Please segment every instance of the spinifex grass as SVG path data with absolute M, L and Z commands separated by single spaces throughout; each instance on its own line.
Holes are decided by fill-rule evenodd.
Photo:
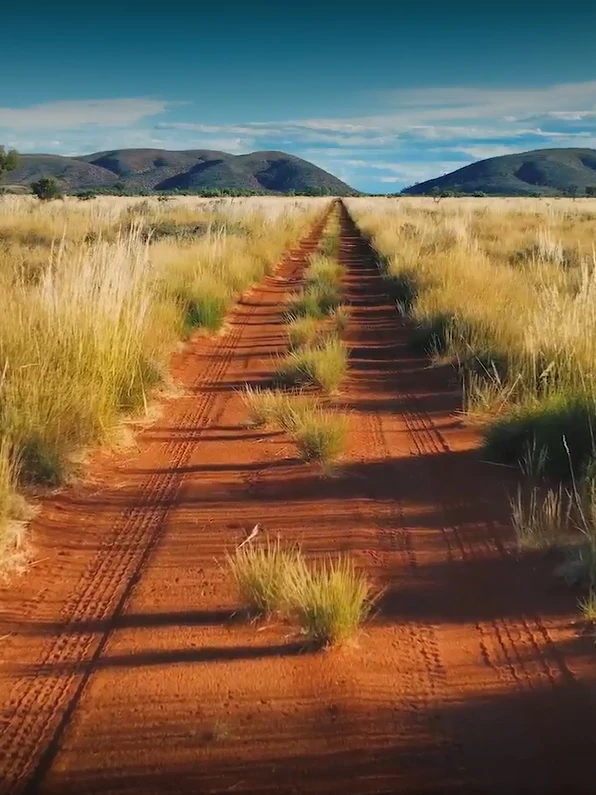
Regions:
M 310 258 L 308 267 L 305 276 L 306 285 L 327 285 L 335 288 L 339 288 L 343 269 L 336 259 L 318 254 L 316 254 Z
M 338 306 L 331 312 L 330 317 L 333 326 L 337 333 L 340 334 L 346 330 L 349 320 L 349 312 L 347 306 L 342 304 Z
M 578 600 L 578 606 L 582 615 L 587 622 L 596 623 L 596 589 L 591 588 L 586 596 Z
M 320 462 L 325 470 L 330 469 L 334 463 L 344 450 L 348 436 L 348 417 L 314 406 L 307 410 L 294 410 L 288 413 L 285 419 L 286 426 L 295 438 L 302 457 L 306 460 Z
M 274 389 L 263 389 L 247 386 L 242 393 L 243 401 L 249 410 L 252 422 L 256 425 L 260 426 L 272 423 L 276 423 L 286 430 L 291 430 L 297 418 L 306 413 L 315 410 L 318 405 L 318 400 L 313 396 L 305 395 L 299 392 Z
M 251 423 L 258 427 L 266 425 L 274 419 L 280 400 L 287 399 L 283 392 L 272 389 L 246 386 L 242 394 L 242 399 L 249 411 Z
M 325 392 L 330 393 L 336 392 L 347 372 L 348 360 L 346 350 L 338 338 L 331 337 L 319 344 L 308 346 L 296 351 L 292 351 L 277 364 L 277 376 L 282 383 L 292 386 L 311 383 L 320 386 Z
M 400 307 L 411 317 L 426 350 L 458 362 L 490 359 L 497 367 L 497 374 L 490 365 L 484 373 L 474 372 L 465 407 L 490 424 L 498 412 L 498 424 L 487 432 L 487 454 L 506 463 L 517 463 L 525 446 L 534 439 L 548 452 L 545 475 L 569 480 L 569 463 L 579 471 L 593 445 L 593 430 L 596 426 L 596 260 L 590 228 L 596 206 L 592 200 L 576 205 L 526 199 L 453 200 L 434 205 L 430 199 L 405 199 L 398 208 L 389 201 L 353 199 L 348 204 L 365 232 L 370 235 L 388 276 L 395 282 Z M 561 438 L 564 433 L 570 444 L 570 462 L 562 449 Z
M 352 560 L 346 556 L 309 565 L 303 563 L 288 570 L 287 601 L 292 613 L 301 627 L 308 641 L 316 645 L 324 646 L 344 643 L 352 637 L 369 614 L 372 605 L 371 586 L 365 575 L 358 572 Z
M 237 587 L 240 600 L 248 610 L 259 615 L 270 614 L 284 607 L 287 601 L 287 584 L 293 576 L 291 572 L 301 568 L 302 561 L 297 548 L 282 548 L 279 539 L 273 542 L 268 539 L 264 544 L 249 544 L 236 550 L 233 554 L 228 554 L 227 562 Z
M 314 345 L 321 336 L 321 322 L 311 316 L 308 315 L 300 317 L 289 318 L 286 327 L 291 350 L 295 350 L 301 347 Z
M 288 318 L 307 317 L 317 320 L 321 320 L 331 313 L 341 302 L 341 295 L 338 286 L 322 282 L 309 285 L 299 292 L 297 296 L 291 301 L 288 310 Z
M 16 515 L 15 508 L 19 501 L 16 493 L 18 470 L 18 464 L 8 439 L 4 438 L 0 440 L 0 575 L 6 570 L 17 568 L 24 562 L 25 554 L 22 548 L 20 526 L 15 520 L 24 518 L 20 515 Z
M 512 521 L 516 536 L 518 547 L 522 549 L 547 548 L 563 544 L 568 538 L 572 505 L 572 500 L 569 494 L 561 487 L 554 489 L 541 489 L 533 485 L 526 492 L 520 487 L 516 496 L 511 502 L 512 516 Z
M 344 449 L 348 434 L 348 421 L 347 417 L 325 410 L 316 397 L 303 394 L 271 389 L 260 390 L 248 387 L 243 394 L 243 399 L 251 414 L 251 418 L 255 425 L 277 424 L 295 439 L 301 455 L 306 461 L 319 461 L 325 470 L 331 467 Z

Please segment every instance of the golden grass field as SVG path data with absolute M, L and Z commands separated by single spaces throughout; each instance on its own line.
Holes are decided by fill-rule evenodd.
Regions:
M 329 201 L 324 199 L 101 198 L 40 203 L 30 197 L 4 196 L 0 201 L 0 516 L 3 560 L 18 563 L 23 500 L 15 496 L 21 484 L 39 483 L 60 484 L 71 474 L 73 457 L 84 448 L 111 440 L 123 417 L 141 414 L 156 388 L 168 382 L 168 357 L 179 342 L 197 329 L 217 330 L 236 296 L 271 270 L 282 254 L 303 233 Z M 347 206 L 377 252 L 398 308 L 413 324 L 412 342 L 438 362 L 451 361 L 460 372 L 467 418 L 484 425 L 487 454 L 507 465 L 519 466 L 528 474 L 565 482 L 570 475 L 583 485 L 592 476 L 593 420 L 596 409 L 596 257 L 593 234 L 596 200 L 360 198 L 347 200 Z M 296 318 L 302 336 L 313 320 Z M 532 497 L 533 515 L 542 503 Z
M 486 458 L 520 470 L 526 478 L 512 504 L 512 521 L 520 547 L 563 546 L 569 559 L 565 572 L 589 585 L 591 603 L 582 612 L 596 612 L 596 466 L 594 454 L 596 403 L 596 256 L 594 232 L 596 201 L 556 199 L 400 199 L 352 199 L 346 202 L 356 221 L 371 240 L 400 311 L 413 323 L 412 344 L 423 349 L 436 363 L 451 362 L 461 375 L 463 410 L 469 420 L 482 424 Z
M 0 538 L 0 560 L 18 565 L 23 513 L 22 500 L 15 497 L 17 484 L 62 484 L 72 470 L 72 457 L 85 447 L 112 439 L 122 417 L 142 413 L 153 390 L 167 380 L 169 356 L 178 342 L 198 328 L 217 330 L 236 296 L 273 269 L 283 252 L 302 235 L 329 201 L 322 199 L 227 199 L 173 198 L 168 200 L 104 197 L 86 201 L 71 199 L 43 204 L 30 197 L 0 197 Z

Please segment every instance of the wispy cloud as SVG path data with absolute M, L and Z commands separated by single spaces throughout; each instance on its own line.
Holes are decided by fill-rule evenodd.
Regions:
M 164 113 L 172 104 L 165 101 L 146 98 L 118 98 L 120 99 L 76 100 L 50 102 L 21 108 L 0 107 L 0 127 L 22 130 L 39 130 L 43 129 L 64 130 L 74 129 L 88 125 L 108 127 L 134 124 L 146 118 Z
M 596 146 L 596 80 L 534 88 L 429 87 L 404 89 L 377 94 L 378 113 L 347 117 L 275 119 L 257 122 L 247 118 L 231 123 L 207 123 L 196 105 L 146 97 L 52 102 L 21 108 L 0 108 L 0 137 L 23 151 L 85 152 L 120 147 L 206 148 L 240 153 L 262 149 L 279 149 L 301 155 L 361 188 L 388 182 L 402 185 L 436 176 L 475 160 L 546 146 Z

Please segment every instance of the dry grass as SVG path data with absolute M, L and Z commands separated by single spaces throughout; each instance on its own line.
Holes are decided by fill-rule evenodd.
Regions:
M 541 489 L 535 486 L 527 490 L 520 488 L 515 498 L 511 501 L 512 521 L 519 549 L 551 548 L 563 544 L 569 537 L 572 500 L 569 494 L 561 487 L 554 489 Z
M 290 349 L 295 350 L 305 346 L 312 346 L 320 339 L 321 333 L 321 323 L 316 319 L 308 315 L 301 317 L 289 317 L 286 326 L 289 341 Z
M 309 564 L 297 547 L 283 547 L 278 538 L 275 542 L 254 543 L 238 549 L 225 560 L 235 582 L 241 603 L 252 614 L 267 616 L 278 613 L 289 617 L 297 622 L 308 643 L 319 647 L 338 645 L 351 639 L 368 616 L 374 602 L 371 585 L 366 576 L 357 570 L 351 558 L 345 556 Z
M 324 409 L 316 397 L 295 392 L 247 387 L 243 393 L 243 400 L 250 413 L 252 423 L 259 426 L 275 423 L 292 436 L 296 442 L 302 458 L 307 461 L 315 461 L 322 464 L 324 471 L 331 471 L 335 463 L 343 451 L 347 442 L 349 426 L 348 417 Z
M 280 360 L 276 369 L 277 376 L 282 384 L 293 386 L 305 384 L 313 384 L 321 387 L 326 393 L 331 394 L 337 391 L 347 372 L 348 360 L 347 352 L 340 339 L 333 335 L 321 342 L 292 351 Z
M 164 379 L 170 353 L 178 340 L 197 327 L 216 329 L 236 296 L 272 269 L 285 249 L 297 240 L 327 203 L 320 200 L 269 199 L 225 200 L 176 199 L 166 202 L 108 197 L 81 202 L 74 199 L 42 205 L 30 197 L 0 197 L 0 440 L 10 440 L 8 471 L 16 478 L 14 463 L 17 459 L 19 480 L 61 484 L 71 471 L 74 453 L 84 446 L 109 440 L 122 416 L 145 410 L 149 393 Z M 5 514 L 7 487 L 0 483 L 0 524 Z
M 596 216 L 596 201 L 505 199 L 448 200 L 437 204 L 424 199 L 376 200 L 349 200 L 350 208 L 381 256 L 397 300 L 415 323 L 417 343 L 427 351 L 461 364 L 466 378 L 466 409 L 485 422 L 500 414 L 504 419 L 490 436 L 492 452 L 503 460 L 509 451 L 516 462 L 532 437 L 548 450 L 548 465 L 557 476 L 570 469 L 556 430 L 562 422 L 571 446 L 571 462 L 579 471 L 591 453 L 591 443 L 586 445 L 596 412 L 596 258 L 593 248 L 593 223 Z
M 287 600 L 292 612 L 309 642 L 319 646 L 330 646 L 342 644 L 351 639 L 369 614 L 373 603 L 370 583 L 364 574 L 358 572 L 352 560 L 344 556 L 337 559 L 332 559 L 309 566 L 305 565 L 293 567 L 288 570 Z
M 299 449 L 301 456 L 308 461 L 315 461 L 321 463 L 325 472 L 330 472 L 346 446 L 349 428 L 348 417 L 314 406 L 307 411 L 293 408 L 286 418 L 287 427 L 291 430 Z
M 227 563 L 236 584 L 240 600 L 249 611 L 258 615 L 268 615 L 284 607 L 287 602 L 287 584 L 291 571 L 301 568 L 302 561 L 298 549 L 283 549 L 278 538 L 274 543 L 268 539 L 264 544 L 249 544 L 236 550 L 233 555 L 227 555 Z

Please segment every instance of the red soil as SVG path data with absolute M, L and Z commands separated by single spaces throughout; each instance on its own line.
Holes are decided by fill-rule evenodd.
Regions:
M 573 594 L 551 580 L 552 561 L 517 559 L 510 553 L 506 485 L 500 470 L 481 461 L 476 434 L 457 419 L 458 391 L 448 372 L 406 352 L 407 331 L 391 305 L 369 249 L 342 208 L 342 260 L 347 267 L 346 290 L 352 309 L 346 341 L 351 350 L 350 376 L 336 405 L 351 410 L 352 437 L 339 474 L 328 479 L 297 459 L 292 443 L 283 434 L 245 429 L 246 413 L 236 387 L 265 380 L 272 371 L 271 354 L 285 349 L 281 304 L 317 235 L 237 306 L 225 336 L 194 341 L 177 372 L 192 394 L 169 404 L 162 422 L 140 434 L 138 452 L 93 466 L 94 482 L 49 499 L 33 530 L 41 562 L 25 577 L 2 591 L 3 616 L 0 635 L 2 718 L 0 737 L 0 792 L 79 793 L 582 793 L 594 792 L 595 727 L 593 642 L 575 631 Z M 353 647 L 327 652 L 304 652 L 287 625 L 250 625 L 230 618 L 237 605 L 222 559 L 255 523 L 313 555 L 349 551 L 386 591 L 377 613 Z

